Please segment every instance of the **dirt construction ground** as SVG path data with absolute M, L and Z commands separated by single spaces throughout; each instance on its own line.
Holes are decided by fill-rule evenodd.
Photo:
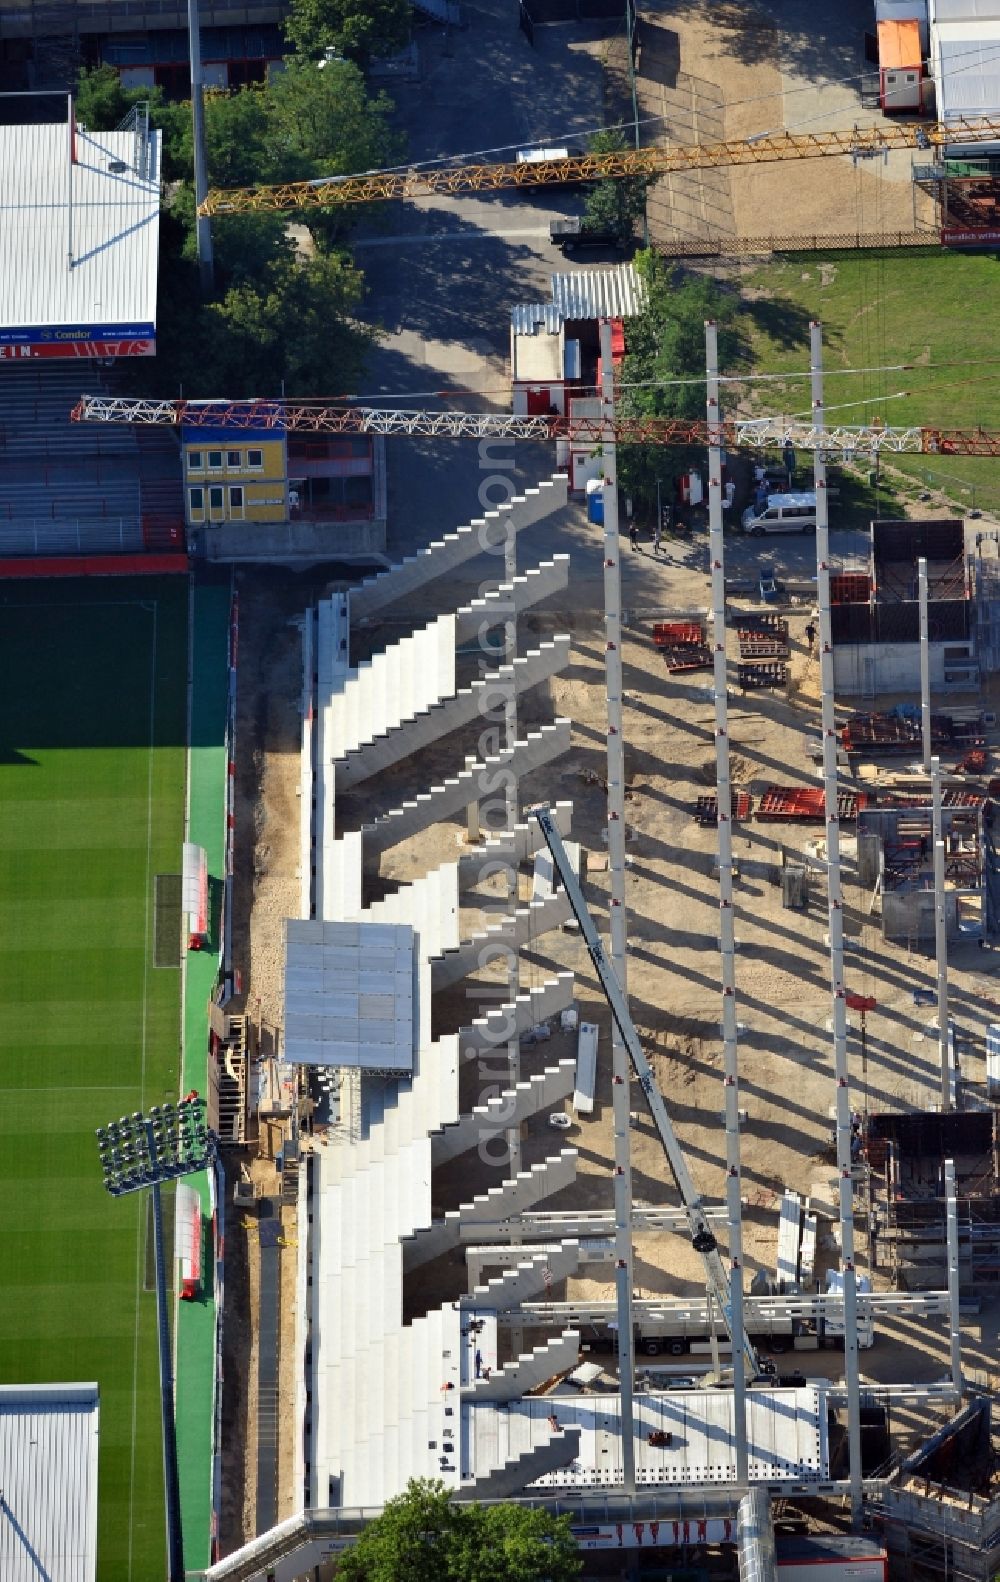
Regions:
M 711 1202 L 723 1200 L 723 1149 L 717 882 L 712 874 L 717 835 L 692 819 L 693 801 L 714 785 L 713 712 L 706 671 L 685 680 L 670 677 L 651 637 L 652 620 L 678 606 L 630 612 L 625 648 L 628 827 L 629 986 L 632 1011 L 698 1185 Z M 783 850 L 814 856 L 822 829 L 750 822 L 736 826 L 740 1105 L 747 1111 L 742 1160 L 747 1275 L 775 1267 L 779 1201 L 786 1185 L 809 1197 L 819 1217 L 818 1273 L 837 1260 L 831 1112 L 833 1097 L 825 886 L 817 870 L 807 911 L 784 909 L 778 877 Z M 273 574 L 245 573 L 241 580 L 242 705 L 258 744 L 244 807 L 253 832 L 255 901 L 245 934 L 252 1014 L 259 998 L 265 1041 L 280 1018 L 280 921 L 294 909 L 298 827 L 294 801 L 300 702 L 292 605 L 309 591 L 297 578 L 277 600 Z M 913 988 L 934 983 L 932 959 L 885 943 L 855 878 L 849 830 L 845 835 L 849 989 L 878 1000 L 869 1019 L 865 1078 L 856 1026 L 849 1041 L 854 1108 L 914 1108 L 936 1103 L 939 1087 L 936 1032 L 913 1003 Z M 520 651 L 561 630 L 572 633 L 572 666 L 521 701 L 521 730 L 563 714 L 574 722 L 571 754 L 521 784 L 522 806 L 555 799 L 573 801 L 573 833 L 596 858 L 585 886 L 600 927 L 606 921 L 607 873 L 600 870 L 604 816 L 604 630 L 598 613 L 537 611 L 521 621 Z M 601 1025 L 596 1111 L 557 1138 L 542 1115 L 528 1124 L 523 1141 L 524 1166 L 566 1145 L 580 1152 L 576 1185 L 544 1203 L 549 1208 L 611 1207 L 610 1017 L 580 939 L 558 930 L 541 938 L 521 958 L 522 991 L 562 968 L 574 970 L 580 1015 Z M 817 783 L 805 749 L 819 726 L 815 660 L 806 652 L 806 606 L 791 611 L 792 695 L 731 693 L 732 782 L 757 797 L 765 783 Z M 998 968 L 991 952 L 965 946 L 951 951 L 951 1007 L 963 1047 L 962 1076 L 973 1085 L 983 1080 L 981 1041 L 963 1039 L 996 1015 Z M 878 1345 L 861 1356 L 865 1375 L 882 1380 L 935 1379 L 945 1372 L 947 1340 L 943 1322 L 893 1320 L 880 1326 Z M 346 829 L 451 773 L 475 743 L 456 734 L 337 806 Z M 692 1293 L 701 1283 L 700 1265 L 682 1237 L 646 1233 L 635 1239 L 637 1295 Z M 651 1120 L 635 1087 L 631 1139 L 635 1199 L 650 1205 L 677 1201 Z M 457 821 L 438 825 L 386 855 L 381 878 L 399 883 L 457 855 L 465 827 Z M 435 1176 L 437 1214 L 496 1183 L 496 1172 L 469 1155 Z M 436 1032 L 454 1031 L 478 1013 L 476 979 L 436 1001 Z M 229 1471 L 236 1480 L 241 1428 L 253 1427 L 253 1350 L 249 1378 L 231 1392 Z M 989 1309 L 965 1335 L 967 1368 L 988 1375 L 996 1320 Z M 292 1400 L 291 1315 L 294 1299 L 294 1251 L 283 1284 L 282 1397 Z M 549 1042 L 522 1052 L 523 1075 L 576 1053 L 574 1039 L 556 1031 Z M 428 1267 L 425 1294 L 437 1302 L 464 1288 L 459 1265 Z M 607 1264 L 584 1267 L 567 1295 L 611 1296 Z M 284 1410 L 279 1516 L 295 1508 L 290 1479 L 290 1415 Z M 232 1507 L 233 1530 L 253 1531 L 253 1456 L 244 1464 L 242 1511 Z M 502 898 L 474 895 L 484 906 L 462 910 L 463 937 L 497 914 Z M 237 1227 L 228 1240 L 243 1236 L 250 1289 L 256 1280 L 254 1237 Z M 464 1108 L 479 1099 L 473 1063 L 465 1069 Z M 837 1354 L 809 1357 L 809 1370 L 838 1371 Z M 400 634 L 396 624 L 368 634 L 372 649 Z M 257 663 L 266 664 L 266 711 L 261 703 Z M 675 583 L 696 587 L 697 579 L 675 567 Z M 267 1190 L 275 1185 L 263 1162 L 256 1167 Z M 241 1325 L 232 1342 L 240 1350 L 247 1337 Z
M 629 987 L 634 1014 L 699 1187 L 716 1202 L 723 1188 L 715 833 L 694 823 L 692 804 L 714 779 L 713 719 L 707 672 L 686 682 L 670 679 L 650 637 L 654 618 L 671 611 L 705 609 L 704 558 L 674 544 L 657 568 L 646 553 L 626 565 L 625 718 L 629 791 Z M 818 873 L 807 912 L 785 910 L 775 875 L 783 853 L 812 846 L 823 831 L 748 823 L 735 830 L 741 1091 L 747 1271 L 774 1270 L 780 1193 L 788 1185 L 809 1196 L 821 1217 L 819 1268 L 836 1259 L 830 1111 L 833 1099 L 825 893 Z M 644 7 L 637 92 L 645 139 L 685 142 L 750 136 L 774 128 L 839 128 L 875 118 L 860 102 L 861 38 L 871 24 L 868 0 L 826 8 L 820 33 L 808 0 L 764 6 L 682 0 Z M 301 577 L 272 570 L 240 572 L 241 625 L 234 945 L 257 1049 L 270 1053 L 281 1038 L 281 922 L 298 911 L 300 674 L 297 617 L 333 581 L 320 569 Z M 933 218 L 911 184 L 909 154 L 892 154 L 885 162 L 815 161 L 710 172 L 660 181 L 650 192 L 651 240 L 922 229 Z M 520 702 L 523 728 L 563 713 L 574 722 L 571 753 L 521 785 L 521 805 L 566 798 L 574 803 L 574 836 L 599 858 L 603 854 L 605 717 L 599 571 L 576 562 L 577 547 L 589 537 L 581 515 L 557 547 L 574 549 L 573 597 L 522 622 L 520 652 L 556 631 L 572 633 L 572 668 Z M 856 1027 L 850 1045 L 853 1105 L 913 1107 L 936 1101 L 937 1041 L 911 991 L 935 980 L 929 957 L 884 945 L 847 855 L 848 987 L 878 1000 L 868 1026 L 867 1087 Z M 255 1531 L 258 1246 L 251 1214 L 231 1217 L 227 1235 L 223 1547 L 228 1549 Z M 607 1011 L 585 951 L 574 936 L 556 931 L 523 954 L 522 989 L 561 968 L 574 969 L 580 1014 L 602 1026 L 595 1115 L 557 1137 L 541 1117 L 527 1127 L 524 1164 L 566 1145 L 579 1149 L 577 1184 L 545 1207 L 608 1207 L 611 1203 L 610 1037 Z M 805 608 L 791 612 L 793 695 L 732 696 L 732 781 L 754 795 L 768 781 L 817 783 L 805 746 L 818 732 L 817 676 L 804 646 Z M 967 1081 L 982 1080 L 982 1047 L 970 1035 L 997 1015 L 997 970 L 992 953 L 965 947 L 951 952 L 951 997 Z M 941 1377 L 948 1347 L 943 1323 L 889 1320 L 861 1364 L 872 1377 L 893 1380 Z M 337 808 L 348 829 L 455 771 L 476 743 L 472 732 L 444 741 Z M 278 1517 L 297 1505 L 291 1478 L 295 1225 L 283 1210 Z M 642 1235 L 635 1241 L 638 1294 L 695 1290 L 702 1272 L 680 1237 Z M 463 518 L 443 520 L 436 492 L 426 512 L 395 461 L 390 476 L 393 547 L 406 554 Z M 636 1091 L 632 1183 L 639 1203 L 675 1202 L 659 1143 Z M 465 827 L 453 821 L 387 854 L 382 877 L 402 881 L 455 856 Z M 439 1213 L 496 1182 L 469 1156 L 437 1179 Z M 967 1368 L 990 1375 L 998 1315 L 990 1306 L 965 1334 Z M 373 648 L 478 588 L 470 581 L 369 635 Z M 456 993 L 440 1000 L 438 1031 L 455 1030 L 479 1011 L 476 1001 Z M 525 1074 L 576 1052 L 571 1038 L 559 1034 L 522 1057 Z M 570 1295 L 610 1295 L 608 1265 L 584 1267 Z M 600 925 L 606 922 L 607 875 L 594 864 L 585 888 Z M 619 98 L 622 62 L 614 39 L 585 46 L 601 57 Z M 462 911 L 463 935 L 497 912 L 500 899 L 472 896 L 484 905 Z M 406 367 L 387 374 L 390 388 L 420 387 L 405 344 Z M 263 1194 L 279 1189 L 273 1165 L 262 1159 L 252 1169 Z M 436 1269 L 441 1299 L 461 1287 L 463 1270 Z M 504 285 L 488 312 L 500 322 L 514 299 Z M 551 547 L 541 534 L 522 562 L 535 565 Z M 836 1370 L 836 1353 L 819 1353 L 808 1366 Z M 463 1104 L 476 1103 L 475 1076 L 469 1067 Z
M 729 1 L 683 0 L 678 4 L 641 6 L 635 93 L 644 143 L 694 144 L 748 138 L 775 131 L 816 132 L 872 125 L 883 118 L 862 96 L 862 73 L 872 73 L 863 56 L 863 36 L 872 26 L 871 9 L 848 0 L 843 6 L 826 8 L 818 28 L 814 6 L 795 0 L 772 6 Z M 911 183 L 912 154 L 897 150 L 882 158 L 855 162 L 842 158 L 703 170 L 663 177 L 649 191 L 648 222 L 653 245 L 707 238 L 789 237 L 920 230 L 935 226 L 934 202 Z M 611 76 L 618 86 L 615 104 L 619 117 L 632 118 L 623 46 L 617 41 L 605 47 Z

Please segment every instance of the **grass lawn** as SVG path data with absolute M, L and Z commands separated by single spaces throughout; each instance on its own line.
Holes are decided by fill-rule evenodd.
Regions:
M 99 1574 L 103 1582 L 144 1582 L 163 1573 L 165 1546 L 154 1294 L 146 1289 L 146 1195 L 113 1201 L 102 1187 L 93 1130 L 108 1119 L 177 1094 L 180 973 L 154 966 L 152 900 L 156 874 L 179 873 L 184 809 L 186 706 L 186 581 L 142 578 L 0 586 L 0 1086 L 0 1228 L 5 1299 L 0 1306 L 0 1382 L 98 1380 L 101 1396 Z
M 1000 369 L 993 326 L 1000 308 L 1000 258 L 990 255 L 934 251 L 805 255 L 765 265 L 744 277 L 752 365 L 759 373 L 808 368 L 809 319 L 820 319 L 824 325 L 827 419 L 851 424 L 869 422 L 877 415 L 890 425 L 935 425 L 952 428 L 979 426 L 1000 429 Z M 908 473 L 915 489 L 929 487 L 945 491 L 958 507 L 1000 510 L 1000 460 L 927 457 L 889 458 L 890 467 Z M 811 402 L 807 379 L 755 387 L 755 408 L 808 417 Z M 837 376 L 837 368 L 878 368 L 888 364 L 915 364 L 906 370 Z

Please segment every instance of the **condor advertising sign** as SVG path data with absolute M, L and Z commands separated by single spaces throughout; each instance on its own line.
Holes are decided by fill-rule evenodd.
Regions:
M 46 358 L 97 358 L 131 356 L 150 356 L 155 354 L 155 325 L 150 323 L 128 325 L 112 324 L 0 328 L 0 361 Z

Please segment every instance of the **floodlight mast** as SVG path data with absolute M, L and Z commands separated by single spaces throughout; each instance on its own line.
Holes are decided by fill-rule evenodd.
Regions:
M 733 1331 L 729 1284 L 714 1234 L 709 1227 L 701 1197 L 696 1188 L 630 1014 L 627 1001 L 613 967 L 606 954 L 580 886 L 564 848 L 561 836 L 549 809 L 536 809 L 534 814 L 546 842 L 616 1023 L 649 1106 L 682 1201 L 694 1249 L 704 1261 L 709 1289 L 722 1314 L 731 1340 Z M 763 1370 L 750 1339 L 743 1333 L 742 1347 L 750 1379 L 760 1377 Z
M 161 1183 L 203 1170 L 214 1155 L 214 1139 L 206 1125 L 204 1100 L 195 1095 L 176 1105 L 153 1106 L 147 1115 L 140 1111 L 96 1130 L 106 1190 L 116 1198 L 150 1187 L 152 1195 L 165 1502 L 167 1551 L 167 1582 L 185 1582 L 173 1391 L 174 1387 L 167 1303 L 166 1262 L 162 1216 Z

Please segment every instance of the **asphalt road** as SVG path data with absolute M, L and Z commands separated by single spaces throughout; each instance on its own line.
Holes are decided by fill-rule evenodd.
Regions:
M 510 310 L 515 303 L 549 300 L 551 274 L 569 267 L 547 239 L 551 218 L 581 212 L 582 195 L 564 187 L 526 199 L 515 193 L 426 199 L 384 206 L 355 243 L 368 286 L 365 317 L 383 327 L 384 338 L 373 356 L 365 396 L 402 398 L 400 405 L 436 405 L 435 394 L 446 391 L 453 403 L 509 409 Z M 469 26 L 460 32 L 429 29 L 419 35 L 421 79 L 390 86 L 412 162 L 483 152 L 484 158 L 507 158 L 526 144 L 578 142 L 601 122 L 603 75 L 599 60 L 602 25 L 561 25 L 536 28 L 534 49 L 517 27 L 513 0 L 465 6 Z M 481 514 L 511 489 L 528 487 L 554 471 L 555 456 L 547 446 L 522 444 L 493 448 L 466 441 L 388 440 L 389 553 L 404 555 Z M 671 609 L 704 598 L 703 572 L 708 571 L 706 533 L 696 528 L 689 538 L 671 544 L 655 564 L 651 554 L 622 555 L 626 606 Z M 575 609 L 602 608 L 600 532 L 587 524 L 582 504 L 577 503 L 522 535 L 521 564 L 529 565 L 556 552 L 572 552 Z M 810 576 L 815 554 L 812 535 L 749 540 L 729 534 L 727 571 L 736 580 L 755 579 L 762 569 L 796 580 Z M 840 557 L 863 552 L 862 534 L 837 533 L 832 546 Z M 461 582 L 473 588 L 495 567 L 485 559 L 466 566 Z

